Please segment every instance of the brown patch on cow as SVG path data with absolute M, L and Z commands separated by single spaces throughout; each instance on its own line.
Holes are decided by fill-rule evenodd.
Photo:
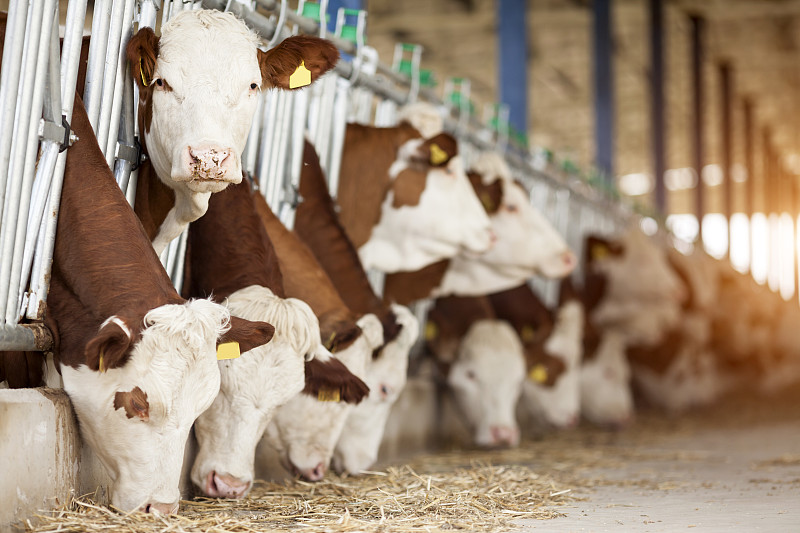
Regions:
M 398 208 L 406 206 L 411 207 L 418 205 L 421 196 L 425 188 L 427 179 L 427 169 L 421 171 L 411 168 L 406 168 L 399 173 L 392 184 L 393 199 L 391 204 L 393 208 Z
M 353 244 L 346 235 L 330 193 L 314 147 L 307 140 L 305 143 L 299 191 L 303 199 L 296 210 L 294 230 L 312 252 L 331 280 L 345 304 L 358 317 L 372 312 L 380 319 L 383 326 L 385 344 L 395 339 L 399 333 L 401 328 L 389 306 L 383 303 L 372 288 Z
M 128 419 L 136 417 L 143 421 L 149 421 L 149 404 L 147 394 L 137 386 L 128 392 L 123 392 L 119 391 L 115 393 L 114 400 L 114 409 L 117 410 L 123 408 Z
M 6 351 L 0 353 L 0 382 L 6 381 L 10 389 L 38 387 L 43 385 L 43 369 L 45 361 L 44 356 L 41 352 Z
M 87 344 L 84 352 L 86 364 L 90 369 L 103 372 L 109 369 L 116 368 L 123 366 L 130 356 L 130 351 L 139 338 L 140 329 L 128 327 L 132 332 L 132 337 L 115 322 L 110 322 L 101 327 L 99 331 Z M 129 321 L 123 320 L 127 326 Z
M 694 309 L 696 305 L 695 300 L 694 289 L 689 274 L 685 269 L 685 266 L 673 258 L 672 254 L 667 253 L 667 259 L 673 270 L 680 278 L 686 290 L 686 298 L 681 304 L 684 311 Z
M 434 289 L 439 286 L 450 264 L 449 258 L 431 264 L 416 271 L 402 271 L 385 275 L 384 292 L 384 301 L 388 303 L 397 303 L 403 305 L 408 305 L 415 301 L 429 297 Z
M 420 133 L 406 121 L 397 126 L 389 128 L 379 128 L 352 123 L 347 125 L 340 175 L 340 182 L 337 196 L 340 207 L 339 215 L 341 223 L 356 249 L 360 247 L 369 240 L 373 227 L 380 221 L 382 204 L 391 186 L 389 169 L 398 156 L 398 149 L 409 140 L 421 137 Z
M 468 172 L 468 177 L 477 197 L 478 197 L 486 212 L 490 215 L 497 213 L 501 206 L 504 192 L 502 179 L 494 179 L 489 185 L 484 184 L 483 176 L 474 172 Z
M 619 257 L 625 254 L 625 248 L 622 243 L 604 238 L 594 235 L 588 235 L 585 240 L 585 251 L 584 255 L 585 261 L 588 266 L 607 257 Z
M 644 345 L 639 345 L 627 347 L 626 352 L 629 361 L 635 364 L 648 368 L 658 375 L 664 375 L 670 367 L 684 342 L 684 336 L 679 327 L 675 328 L 666 333 L 660 342 L 650 346 Z
M 151 28 L 146 27 L 141 29 L 130 39 L 126 48 L 126 56 L 131 70 L 131 74 L 140 91 L 140 99 L 138 117 L 141 132 L 149 132 L 152 121 L 152 94 L 154 90 L 153 77 L 159 50 L 159 40 Z M 144 144 L 143 135 L 141 143 Z
M 340 361 L 334 358 L 324 361 L 316 358 L 305 363 L 305 386 L 302 392 L 318 399 L 321 391 L 325 394 L 330 394 L 331 391 L 338 391 L 341 401 L 352 404 L 359 404 L 369 393 L 369 388 L 361 379 L 356 376 Z
M 540 345 L 525 346 L 524 352 L 527 370 L 529 378 L 544 387 L 551 388 L 556 385 L 560 377 L 566 372 L 567 368 L 566 363 L 560 358 L 547 353 L 544 350 L 540 349 Z
M 457 140 L 451 135 L 447 133 L 440 133 L 424 141 L 418 150 L 419 158 L 430 166 L 437 167 L 443 167 L 447 165 L 451 159 L 458 154 L 458 147 Z
M 160 227 L 175 204 L 175 192 L 163 183 L 157 176 L 149 159 L 140 164 L 135 200 L 135 211 L 143 225 L 151 241 L 157 236 Z
M 231 328 L 217 340 L 217 346 L 224 343 L 235 342 L 239 343 L 240 352 L 243 353 L 265 344 L 271 340 L 274 334 L 274 326 L 265 322 L 246 320 L 232 315 L 230 323 Z
M 275 47 L 265 52 L 258 50 L 258 61 L 262 76 L 263 89 L 274 87 L 285 89 L 290 89 L 289 82 L 290 77 L 302 63 L 310 71 L 312 83 L 335 65 L 339 57 L 339 53 L 336 47 L 329 41 L 316 37 L 299 35 L 287 38 Z
M 426 347 L 436 360 L 443 363 L 451 363 L 455 360 L 457 347 L 472 325 L 479 320 L 498 318 L 497 317 L 487 296 L 469 297 L 449 296 L 436 300 L 428 315 L 428 321 L 435 325 L 435 332 L 426 331 Z M 440 368 L 445 374 L 450 368 L 445 365 Z
M 341 351 L 349 347 L 358 339 L 362 332 L 360 328 L 353 321 L 348 319 L 348 315 L 335 311 L 331 311 L 318 317 L 320 326 L 321 340 L 326 349 L 333 353 Z

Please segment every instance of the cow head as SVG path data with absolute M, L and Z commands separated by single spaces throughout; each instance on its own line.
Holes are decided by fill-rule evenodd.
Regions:
M 277 410 L 273 419 L 266 429 L 265 438 L 278 455 L 283 467 L 309 481 L 319 481 L 324 477 L 347 417 L 352 407 L 337 396 L 323 395 L 321 390 L 319 396 L 313 397 L 303 393 L 296 395 Z M 363 379 L 374 349 L 382 344 L 382 325 L 375 315 L 369 314 L 356 321 L 363 333 L 349 346 L 336 353 L 335 358 L 339 360 L 355 375 Z
M 180 473 L 185 445 L 192 423 L 213 401 L 219 390 L 220 378 L 216 354 L 217 338 L 228 329 L 229 313 L 223 306 L 204 300 L 194 300 L 181 305 L 169 304 L 154 309 L 145 314 L 143 327 L 115 316 L 105 322 L 95 338 L 86 344 L 86 366 L 72 367 L 62 366 L 63 383 L 77 413 L 83 435 L 108 470 L 113 481 L 112 504 L 123 511 L 154 509 L 165 513 L 176 512 L 178 507 Z
M 601 426 L 618 429 L 630 423 L 633 417 L 633 400 L 630 383 L 631 371 L 625 352 L 626 344 L 623 336 L 612 331 L 604 331 L 594 354 L 584 354 L 589 359 L 584 361 L 581 371 L 581 413 L 588 421 Z
M 459 344 L 456 358 L 449 370 L 447 382 L 452 391 L 459 409 L 472 431 L 475 444 L 488 447 L 515 446 L 519 443 L 519 431 L 515 416 L 515 407 L 520 396 L 525 376 L 525 369 L 522 345 L 517 334 L 507 322 L 495 320 L 478 320 L 470 328 Z
M 369 240 L 359 248 L 359 255 L 365 268 L 374 268 L 383 272 L 414 271 L 442 259 L 453 257 L 463 250 L 481 253 L 489 249 L 492 237 L 489 219 L 471 187 L 464 171 L 461 159 L 457 152 L 457 141 L 449 134 L 440 134 L 428 139 L 415 138 L 405 142 L 398 151 L 398 156 L 389 169 L 390 180 L 389 191 L 382 204 L 379 223 L 373 227 Z
M 188 10 L 180 13 L 163 26 L 160 40 L 149 27 L 141 29 L 128 43 L 127 54 L 132 74 L 140 90 L 140 124 L 149 157 L 159 178 L 170 187 L 185 194 L 219 192 L 230 183 L 238 183 L 242 180 L 241 158 L 260 91 L 272 88 L 291 89 L 311 83 L 335 64 L 339 53 L 330 42 L 318 38 L 303 36 L 290 37 L 266 53 L 258 49 L 259 38 L 235 15 L 214 10 Z
M 243 498 L 251 487 L 254 476 L 254 459 L 256 447 L 276 409 L 302 390 L 304 385 L 304 358 L 310 357 L 320 344 L 319 322 L 309 306 L 300 300 L 278 298 L 269 289 L 259 286 L 251 286 L 232 293 L 226 302 L 231 313 L 244 318 L 267 321 L 275 326 L 275 335 L 269 344 L 252 350 L 241 358 L 219 361 L 221 380 L 220 393 L 209 408 L 198 418 L 195 428 L 199 449 L 191 473 L 192 480 L 208 497 Z
M 340 473 L 357 474 L 369 468 L 376 460 L 390 410 L 399 396 L 406 384 L 409 353 L 418 336 L 419 330 L 418 321 L 406 307 L 393 304 L 392 309 L 402 329 L 398 335 L 381 349 L 379 355 L 368 364 L 365 380 L 370 389 L 370 394 L 364 401 L 352 408 L 335 448 L 333 463 L 335 470 Z
M 580 414 L 580 375 L 581 371 L 583 324 L 584 316 L 583 309 L 577 301 L 571 300 L 563 304 L 558 311 L 553 330 L 543 346 L 544 355 L 537 360 L 528 360 L 528 377 L 525 381 L 521 403 L 522 408 L 532 413 L 537 419 L 557 428 L 573 427 L 577 424 Z

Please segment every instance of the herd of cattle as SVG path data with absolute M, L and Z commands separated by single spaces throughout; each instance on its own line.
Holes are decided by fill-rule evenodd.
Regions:
M 139 89 L 139 122 L 148 159 L 140 166 L 134 213 L 113 179 L 77 94 L 72 127 L 79 139 L 68 151 L 46 320 L 56 342 L 51 358 L 32 353 L 0 353 L 0 381 L 11 387 L 62 385 L 73 403 L 84 438 L 112 476 L 112 503 L 121 510 L 177 512 L 184 446 L 193 426 L 199 447 L 190 475 L 200 492 L 212 497 L 243 498 L 253 484 L 256 454 L 269 447 L 287 470 L 312 481 L 322 479 L 331 463 L 337 471 L 357 474 L 375 463 L 392 406 L 402 396 L 409 374 L 445 385 L 476 446 L 515 446 L 522 427 L 569 428 L 583 420 L 616 429 L 632 422 L 635 399 L 675 411 L 710 402 L 733 388 L 777 389 L 800 375 L 800 345 L 794 341 L 800 312 L 748 277 L 697 250 L 689 256 L 675 250 L 666 236 L 647 237 L 635 227 L 613 239 L 587 235 L 581 261 L 529 200 L 529 195 L 498 154 L 484 153 L 465 170 L 455 137 L 443 132 L 437 110 L 425 105 L 408 106 L 396 127 L 347 126 L 339 189 L 332 199 L 313 146 L 306 143 L 295 226 L 291 232 L 280 222 L 248 176 L 243 177 L 240 159 L 260 90 L 292 90 L 297 70 L 308 69 L 312 83 L 335 64 L 339 53 L 327 40 L 294 36 L 267 52 L 259 51 L 257 37 L 233 15 L 204 10 L 182 12 L 162 28 L 161 38 L 143 28 L 129 42 L 126 56 Z M 189 226 L 183 294 L 176 293 L 157 255 Z M 558 308 L 549 309 L 527 284 L 533 275 L 562 280 Z M 425 298 L 435 298 L 426 324 L 420 324 L 406 306 Z M 375 295 L 364 269 L 386 272 L 384 294 Z M 424 353 L 408 358 L 419 337 L 424 337 Z M 428 419 L 412 412 L 408 427 Z M 406 426 L 392 418 L 390 433 Z

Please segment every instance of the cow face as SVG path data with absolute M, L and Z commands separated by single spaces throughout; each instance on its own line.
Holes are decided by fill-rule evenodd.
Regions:
M 550 426 L 561 428 L 573 427 L 577 424 L 580 413 L 580 376 L 581 370 L 583 323 L 583 309 L 577 301 L 568 301 L 559 309 L 553 331 L 544 345 L 544 351 L 559 364 L 549 364 L 545 361 L 529 364 L 528 377 L 525 381 L 521 402 L 522 408 Z
M 418 321 L 406 307 L 393 304 L 392 308 L 402 329 L 395 339 L 382 348 L 379 355 L 369 363 L 365 380 L 371 391 L 367 399 L 352 408 L 336 446 L 333 458 L 334 469 L 340 473 L 357 474 L 373 465 L 376 460 L 390 410 L 396 401 L 406 384 L 409 353 L 418 336 L 419 330 Z
M 441 134 L 429 139 L 411 139 L 398 150 L 398 157 L 389 170 L 391 181 L 389 192 L 383 201 L 379 223 L 373 229 L 369 240 L 359 248 L 359 255 L 365 268 L 374 268 L 384 272 L 413 271 L 445 258 L 453 257 L 463 250 L 481 253 L 489 249 L 492 239 L 489 219 L 468 182 L 453 136 Z
M 277 453 L 283 467 L 309 481 L 318 481 L 323 478 L 330 462 L 336 443 L 340 436 L 352 406 L 336 399 L 315 398 L 302 393 L 295 396 L 277 410 L 272 421 L 268 426 L 265 435 L 267 441 Z M 336 353 L 336 357 L 355 375 L 363 379 L 373 351 L 382 341 L 382 325 L 375 315 L 367 314 L 357 322 L 363 333 L 348 347 Z
M 308 305 L 299 300 L 278 298 L 269 289 L 259 286 L 251 286 L 233 293 L 227 300 L 227 305 L 233 315 L 250 319 L 267 321 L 275 326 L 275 335 L 270 343 L 252 350 L 241 358 L 219 361 L 221 380 L 220 393 L 209 409 L 200 416 L 195 427 L 199 448 L 191 473 L 192 480 L 208 497 L 243 498 L 251 487 L 254 476 L 254 461 L 255 449 L 276 409 L 302 390 L 304 385 L 304 361 L 320 344 L 319 322 Z
M 152 310 L 144 316 L 144 327 L 125 364 L 105 370 L 104 355 L 131 338 L 130 324 L 123 327 L 111 320 L 105 323 L 98 335 L 102 342 L 90 341 L 87 345 L 87 360 L 98 359 L 99 372 L 86 367 L 62 367 L 64 387 L 73 402 L 84 436 L 113 478 L 112 504 L 123 511 L 156 509 L 162 512 L 176 512 L 178 508 L 180 473 L 185 445 L 192 422 L 211 404 L 218 392 L 220 379 L 216 355 L 216 340 L 227 328 L 229 313 L 224 307 L 205 300 L 194 300 L 181 305 L 165 305 Z M 109 335 L 107 330 L 116 327 L 120 332 Z
M 631 371 L 625 355 L 625 340 L 622 335 L 609 331 L 605 331 L 594 355 L 590 360 L 585 361 L 581 369 L 581 412 L 588 421 L 598 425 L 618 430 L 631 422 L 633 415 L 633 401 L 630 383 Z
M 258 50 L 258 37 L 232 14 L 213 10 L 182 11 L 164 26 L 159 40 L 148 27 L 141 30 L 130 40 L 127 52 L 133 77 L 140 88 L 140 120 L 148 154 L 159 178 L 175 190 L 186 193 L 209 193 L 221 191 L 230 183 L 239 183 L 242 178 L 240 159 L 256 107 L 259 91 L 271 88 L 290 89 L 307 85 L 333 66 L 339 55 L 332 43 L 316 38 L 302 36 L 290 37 L 266 53 Z M 307 79 L 298 83 L 296 73 Z
M 525 374 L 522 346 L 516 333 L 507 322 L 495 320 L 479 320 L 472 325 L 458 347 L 457 357 L 450 369 L 447 380 L 460 410 L 472 432 L 475 444 L 488 447 L 515 446 L 519 443 L 519 432 L 514 413 L 521 391 Z

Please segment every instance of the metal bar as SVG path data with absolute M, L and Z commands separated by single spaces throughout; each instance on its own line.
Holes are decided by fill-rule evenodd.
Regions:
M 666 170 L 665 153 L 665 124 L 666 100 L 664 96 L 665 75 L 664 62 L 663 2 L 663 0 L 650 0 L 651 71 L 651 106 L 653 146 L 653 167 L 655 184 L 654 197 L 656 210 L 662 215 L 667 213 L 667 199 L 664 176 Z
M 528 99 L 527 8 L 527 0 L 499 0 L 496 4 L 498 51 L 498 76 L 501 102 L 509 106 L 511 123 L 519 132 L 527 132 Z
M 0 351 L 45 351 L 52 348 L 52 336 L 48 328 L 42 324 L 27 324 L 12 326 L 0 324 Z
M 611 12 L 612 0 L 595 0 L 593 4 L 594 24 L 593 38 L 595 115 L 595 142 L 596 146 L 595 163 L 609 183 L 613 183 L 614 175 L 614 106 L 613 83 L 613 42 Z
M 99 118 L 95 128 L 98 144 L 109 159 L 106 150 L 108 143 L 109 133 L 111 129 L 112 113 L 114 102 L 117 76 L 124 65 L 124 49 L 122 58 L 120 58 L 120 43 L 125 23 L 123 19 L 126 13 L 126 8 L 130 0 L 122 1 L 114 2 L 109 22 L 109 28 L 105 56 L 100 104 Z M 116 94 L 120 97 L 123 96 L 120 89 Z M 116 127 L 112 130 L 116 133 Z
M 105 50 L 108 44 L 109 26 L 113 5 L 113 0 L 96 0 L 94 5 L 92 25 L 92 38 L 90 42 L 84 93 L 84 102 L 90 122 L 94 131 L 98 132 L 98 122 L 100 114 L 101 97 L 103 90 L 103 80 L 106 58 Z
M 721 130 L 721 153 L 723 181 L 724 209 L 728 227 L 728 242 L 727 255 L 730 259 L 731 245 L 733 238 L 732 222 L 733 208 L 733 188 L 731 166 L 732 152 L 731 154 L 732 120 L 731 98 L 732 92 L 731 69 L 730 64 L 722 63 L 719 67 L 720 80 Z
M 123 115 L 119 125 L 119 129 L 118 138 L 120 143 L 129 146 L 134 146 L 136 141 L 134 131 L 134 124 L 135 120 L 133 88 L 134 84 L 129 70 L 125 69 L 123 73 L 124 78 L 123 87 L 123 100 L 122 105 Z M 127 195 L 131 181 L 132 162 L 126 159 L 120 158 L 117 161 L 115 171 L 115 179 L 123 192 Z
M 114 83 L 111 95 L 108 96 L 112 101 L 110 107 L 110 115 L 108 119 L 108 124 L 104 126 L 106 131 L 106 139 L 105 152 L 106 160 L 110 168 L 114 169 L 114 165 L 119 137 L 119 128 L 124 98 L 124 90 L 123 85 L 126 81 L 130 84 L 130 79 L 125 75 L 128 70 L 126 56 L 126 47 L 129 40 L 132 36 L 133 18 L 135 0 L 125 0 L 122 18 L 122 25 L 117 42 L 116 71 L 114 77 Z M 104 99 L 106 96 L 106 91 L 104 85 Z
M 702 173 L 704 157 L 703 148 L 703 126 L 704 98 L 702 69 L 703 53 L 703 41 L 704 19 L 698 16 L 691 16 L 692 35 L 691 58 L 693 94 L 693 121 L 694 165 L 697 175 L 697 184 L 695 192 L 695 210 L 698 223 L 698 240 L 702 246 L 704 209 L 704 184 L 702 178 Z
M 743 138 L 744 146 L 745 164 L 747 180 L 746 193 L 746 210 L 748 217 L 752 218 L 755 210 L 754 205 L 756 174 L 754 160 L 754 139 L 753 108 L 751 100 L 745 99 L 743 103 L 743 125 L 744 133 Z M 751 231 L 751 243 L 753 236 Z

